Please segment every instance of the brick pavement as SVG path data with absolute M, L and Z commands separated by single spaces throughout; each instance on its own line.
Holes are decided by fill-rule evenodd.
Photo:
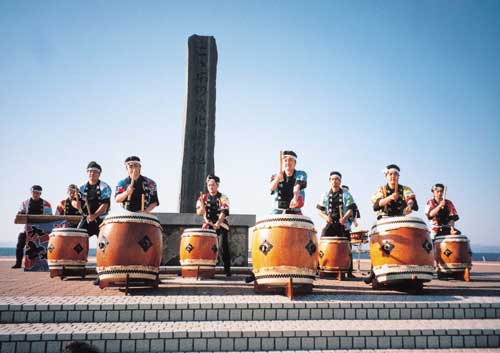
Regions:
M 87 296 L 125 296 L 124 292 L 117 288 L 107 288 L 102 290 L 92 284 L 95 275 L 89 275 L 83 280 L 76 278 L 70 278 L 63 280 L 49 277 L 48 273 L 36 273 L 10 269 L 13 262 L 13 258 L 0 258 L 0 296 Z M 199 295 L 222 295 L 230 297 L 236 295 L 255 295 L 252 285 L 244 283 L 244 275 L 238 275 L 228 278 L 217 276 L 215 280 L 198 281 L 165 274 L 161 276 L 162 282 L 158 290 L 135 288 L 130 291 L 132 295 L 160 296 Z M 500 297 L 500 263 L 475 263 L 471 275 L 471 282 L 452 280 L 444 281 L 435 279 L 425 285 L 424 294 L 430 295 L 459 296 L 485 296 Z M 333 294 L 338 295 L 401 295 L 401 292 L 390 290 L 374 290 L 363 282 L 360 277 L 355 279 L 342 281 L 319 279 L 315 281 L 314 294 L 323 295 Z M 361 260 L 361 272 L 366 274 L 369 264 L 368 260 Z

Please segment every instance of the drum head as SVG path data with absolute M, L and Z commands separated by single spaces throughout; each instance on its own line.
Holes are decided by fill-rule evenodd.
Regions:
M 429 232 L 429 229 L 427 225 L 422 219 L 418 217 L 406 216 L 398 216 L 396 217 L 384 217 L 377 221 L 372 227 L 370 234 L 381 233 L 401 228 L 415 228 L 425 230 Z
M 54 228 L 52 231 L 51 236 L 73 236 L 88 237 L 88 233 L 86 229 L 70 228 Z
M 211 229 L 195 228 L 188 228 L 190 229 L 185 229 L 183 233 L 182 234 L 183 238 L 185 236 L 191 236 L 195 235 L 202 236 L 209 236 L 216 237 L 217 235 L 216 231 Z
M 145 223 L 154 225 L 158 227 L 162 227 L 159 220 L 156 216 L 150 214 L 137 212 L 132 212 L 121 208 L 107 215 L 102 222 L 101 227 L 109 223 Z
M 251 229 L 254 230 L 265 228 L 280 227 L 301 228 L 313 231 L 315 231 L 313 222 L 310 218 L 302 215 L 283 214 L 279 215 L 272 215 L 257 221 L 255 226 Z

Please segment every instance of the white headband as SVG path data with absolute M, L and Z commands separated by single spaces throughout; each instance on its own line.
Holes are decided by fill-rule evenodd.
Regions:
M 390 172 L 394 172 L 398 174 L 399 176 L 400 174 L 400 170 L 399 172 L 396 168 L 392 168 L 388 169 L 386 168 L 381 172 L 385 173 L 383 174 L 386 175 Z

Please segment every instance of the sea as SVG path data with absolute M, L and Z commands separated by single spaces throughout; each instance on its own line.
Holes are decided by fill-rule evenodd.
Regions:
M 491 261 L 500 262 L 500 252 L 482 252 L 474 253 L 473 251 L 472 258 L 473 261 Z M 11 247 L 0 247 L 0 256 L 9 256 L 14 257 L 16 249 Z M 360 259 L 369 259 L 369 255 L 366 251 L 358 254 L 354 249 L 353 254 L 354 259 L 358 259 L 358 255 Z M 89 256 L 94 257 L 96 253 L 96 248 L 89 248 Z

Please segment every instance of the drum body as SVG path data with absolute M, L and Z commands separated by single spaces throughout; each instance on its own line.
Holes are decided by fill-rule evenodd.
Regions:
M 153 215 L 120 210 L 118 214 L 108 215 L 102 223 L 96 249 L 97 271 L 101 287 L 135 284 L 149 285 L 157 287 L 159 282 L 159 268 L 162 256 L 162 235 L 160 221 Z
M 184 230 L 184 231 L 181 237 L 179 254 L 182 273 L 182 277 L 192 277 L 213 278 L 215 275 L 215 268 L 218 254 L 217 235 L 214 230 L 197 228 L 192 228 Z
M 291 278 L 294 287 L 307 284 L 311 289 L 316 273 L 318 262 L 318 244 L 313 222 L 307 217 L 299 215 L 283 214 L 268 217 L 257 222 L 253 229 L 252 250 L 253 272 L 255 276 L 256 285 L 270 287 L 287 285 Z
M 435 253 L 435 258 L 438 274 L 458 274 L 463 273 L 466 269 L 470 270 L 472 266 L 471 251 L 469 240 L 465 235 L 442 235 L 437 237 L 434 239 Z
M 346 271 L 349 269 L 351 261 L 351 252 L 349 240 L 344 237 L 321 237 L 319 244 L 319 260 L 320 276 L 326 277 Z
M 47 251 L 47 257 L 50 274 L 50 277 L 62 277 L 76 275 L 81 276 L 85 276 L 85 267 L 87 263 L 89 247 L 89 238 L 86 229 L 64 228 L 55 228 L 50 235 Z
M 429 234 L 429 230 L 425 222 L 417 217 L 403 216 L 401 217 L 388 217 L 380 219 L 372 228 L 370 236 L 370 254 L 374 276 L 376 281 L 381 284 L 396 284 L 399 282 L 415 281 L 420 283 L 432 280 L 434 255 L 433 254 L 433 246 Z

